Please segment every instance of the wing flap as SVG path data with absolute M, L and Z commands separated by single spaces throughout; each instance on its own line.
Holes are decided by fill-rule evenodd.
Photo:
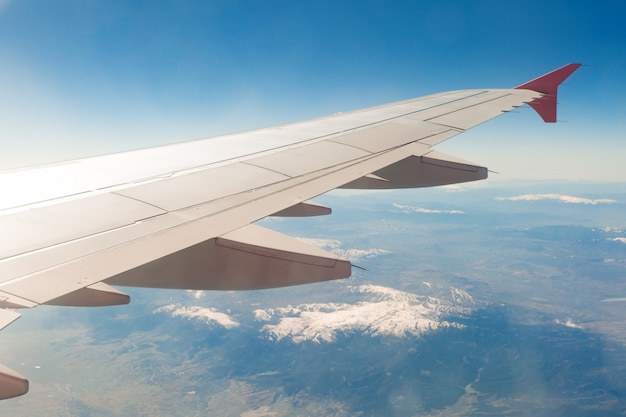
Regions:
M 255 225 L 249 225 L 240 229 L 206 241 L 156 260 L 108 279 L 108 283 L 115 285 L 160 288 L 192 289 L 199 290 L 244 290 L 280 287 L 349 277 L 351 266 L 349 262 L 341 259 L 334 255 L 290 237 Z
M 0 308 L 7 309 L 11 310 L 21 308 L 29 308 L 37 306 L 38 304 L 33 302 L 6 292 L 0 290 Z

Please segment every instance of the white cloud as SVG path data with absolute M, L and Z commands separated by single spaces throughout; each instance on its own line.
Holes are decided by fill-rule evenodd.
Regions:
M 271 340 L 288 339 L 296 343 L 310 341 L 318 343 L 334 341 L 339 334 L 347 332 L 360 332 L 372 336 L 386 336 L 405 337 L 409 335 L 416 336 L 443 327 L 459 326 L 441 319 L 445 315 L 455 313 L 467 313 L 475 303 L 468 293 L 454 289 L 450 301 L 432 297 L 422 296 L 385 287 L 372 285 L 362 285 L 352 289 L 356 296 L 365 300 L 353 304 L 345 303 L 315 303 L 254 311 L 255 318 L 260 321 L 269 322 L 260 329 Z
M 199 299 L 205 296 L 205 291 L 201 290 L 187 290 L 187 292 L 191 294 L 195 299 Z
M 615 238 L 610 238 L 607 240 L 619 242 L 626 244 L 626 237 L 617 237 Z
M 371 258 L 391 253 L 390 251 L 378 248 L 362 249 L 341 249 L 342 244 L 339 240 L 329 239 L 299 238 L 298 239 L 308 244 L 328 251 L 353 263 L 365 258 Z
M 399 209 L 405 213 L 415 213 L 438 214 L 464 214 L 464 211 L 454 210 L 439 210 L 429 209 L 418 207 L 393 203 L 393 206 Z
M 468 189 L 456 184 L 451 184 L 440 187 L 442 189 L 443 189 L 448 192 L 464 192 L 468 191 Z
M 345 259 L 353 263 L 365 258 L 367 259 L 391 253 L 392 252 L 384 249 L 373 248 L 365 250 L 357 249 L 350 249 L 340 252 L 340 256 Z
M 616 203 L 616 200 L 608 199 L 591 199 L 558 194 L 527 194 L 511 197 L 496 197 L 496 200 L 505 201 L 529 201 L 552 200 L 560 201 L 566 203 L 591 205 Z
M 564 323 L 563 321 L 556 319 L 555 322 L 557 324 L 563 325 L 570 328 L 580 329 L 583 329 L 584 327 L 580 325 L 575 324 L 569 317 Z
M 615 298 L 610 298 L 604 299 L 600 302 L 606 302 L 604 303 L 611 302 L 622 302 L 626 301 L 626 297 L 619 297 Z
M 341 244 L 340 240 L 328 239 L 324 239 L 308 238 L 298 237 L 297 239 L 301 241 L 310 245 L 315 246 L 319 248 L 331 251 L 340 248 Z
M 159 308 L 153 311 L 153 313 L 168 313 L 173 317 L 182 317 L 190 320 L 195 319 L 210 324 L 216 324 L 229 329 L 240 326 L 239 323 L 226 314 L 219 312 L 213 308 L 207 308 L 198 306 L 184 307 L 174 304 L 170 304 Z

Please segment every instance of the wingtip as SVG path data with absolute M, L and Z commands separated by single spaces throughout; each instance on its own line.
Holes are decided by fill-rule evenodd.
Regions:
M 583 64 L 578 63 L 571 63 L 566 65 L 548 73 L 513 88 L 516 89 L 526 89 L 535 91 L 543 94 L 543 96 L 529 103 L 529 104 L 540 116 L 545 122 L 552 123 L 556 122 L 557 96 L 558 86 Z
M 545 94 L 556 94 L 556 91 L 559 85 L 581 66 L 583 64 L 577 63 L 571 63 L 566 65 L 541 76 L 513 88 L 516 89 L 527 89 L 539 92 Z

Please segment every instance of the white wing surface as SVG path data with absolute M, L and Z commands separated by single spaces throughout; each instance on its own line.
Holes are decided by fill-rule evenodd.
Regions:
M 0 329 L 20 317 L 16 310 L 44 304 L 75 306 L 103 306 L 129 303 L 129 297 L 112 285 L 183 289 L 236 290 L 278 287 L 349 277 L 352 268 L 349 262 L 298 240 L 251 224 L 268 216 L 309 216 L 329 214 L 331 210 L 309 200 L 334 188 L 382 189 L 423 187 L 486 179 L 487 169 L 435 151 L 431 147 L 489 119 L 528 103 L 548 122 L 556 121 L 556 90 L 559 84 L 580 66 L 572 63 L 513 89 L 488 89 L 453 91 L 309 121 L 178 144 L 0 173 Z M 29 388 L 26 378 L 0 365 L 0 399 L 24 394 Z

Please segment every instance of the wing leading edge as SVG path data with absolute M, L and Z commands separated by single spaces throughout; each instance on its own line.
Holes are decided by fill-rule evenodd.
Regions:
M 570 64 L 512 89 L 489 89 L 453 91 L 304 122 L 163 147 L 104 156 L 0 174 L 0 227 L 4 238 L 0 246 L 0 330 L 20 317 L 16 309 L 40 305 L 101 306 L 129 303 L 130 297 L 111 285 L 162 288 L 239 290 L 277 287 L 350 277 L 350 263 L 335 255 L 251 223 L 268 216 L 308 216 L 329 214 L 331 210 L 309 200 L 334 188 L 383 189 L 424 187 L 486 179 L 488 169 L 433 150 L 432 146 L 516 107 L 528 104 L 547 122 L 556 122 L 556 99 L 558 85 L 581 65 Z M 0 365 L 0 400 L 26 394 L 29 382 L 13 370 Z

